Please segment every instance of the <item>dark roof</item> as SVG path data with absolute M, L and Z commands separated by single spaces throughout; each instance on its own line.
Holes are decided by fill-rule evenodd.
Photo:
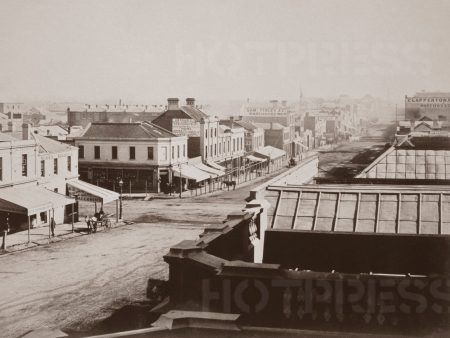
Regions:
M 396 147 L 398 149 L 404 149 L 427 150 L 450 150 L 450 137 L 445 135 L 441 136 L 431 134 L 427 136 L 411 136 L 401 141 Z
M 181 110 L 199 123 L 202 118 L 208 118 L 209 116 L 205 113 L 195 107 L 189 106 L 184 106 L 180 107 L 180 111 Z
M 148 122 L 144 122 L 142 123 L 92 123 L 85 132 L 79 139 L 141 139 L 174 137 L 176 135 L 158 126 Z
M 268 211 L 269 219 L 268 228 L 279 229 L 320 231 L 388 233 L 409 234 L 450 234 L 450 194 L 447 186 L 370 185 L 333 185 L 313 185 L 278 187 L 269 187 L 266 197 L 271 206 Z
M 258 128 L 257 126 L 256 126 L 252 123 L 248 121 L 238 120 L 240 121 L 233 121 L 233 123 L 232 122 L 231 120 L 221 120 L 220 123 L 221 124 L 231 128 L 232 126 L 233 125 L 235 127 L 241 127 L 247 130 L 252 131 Z

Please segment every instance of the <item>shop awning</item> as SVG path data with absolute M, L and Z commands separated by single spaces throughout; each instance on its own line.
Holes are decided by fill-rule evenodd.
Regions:
M 207 165 L 218 170 L 224 171 L 225 173 L 226 169 L 226 168 L 214 162 L 207 161 Z
M 286 155 L 286 153 L 284 150 L 280 149 L 270 146 L 266 146 L 262 148 L 255 152 L 255 155 L 260 155 L 266 157 L 267 157 L 271 160 L 274 160 L 282 157 Z
M 201 170 L 209 174 L 211 174 L 215 176 L 221 176 L 225 175 L 225 173 L 224 171 L 213 168 L 206 165 L 201 162 L 197 163 L 192 163 L 192 165 Z
M 206 180 L 211 178 L 213 175 L 209 173 L 207 173 L 199 169 L 194 166 L 186 164 L 182 164 L 181 167 L 177 166 L 172 166 L 173 175 L 177 177 L 181 177 L 194 180 L 198 182 Z
M 251 155 L 249 155 L 245 157 L 247 158 L 247 159 L 253 162 L 264 162 L 267 160 L 262 158 L 261 158 Z
M 77 199 L 82 201 L 97 202 L 101 202 L 104 204 L 117 200 L 119 198 L 119 194 L 113 191 L 93 185 L 83 181 L 79 180 L 75 180 L 67 182 L 69 193 L 69 195 L 73 197 L 77 196 Z
M 27 187 L 13 187 L 0 189 L 0 211 L 23 214 L 28 216 L 47 211 L 56 208 L 75 203 L 75 200 L 64 195 L 59 194 L 39 186 L 31 186 Z

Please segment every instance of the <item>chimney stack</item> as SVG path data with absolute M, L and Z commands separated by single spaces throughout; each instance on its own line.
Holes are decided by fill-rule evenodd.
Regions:
M 25 123 L 22 126 L 22 139 L 25 140 L 29 140 L 30 138 L 31 129 L 29 124 Z
M 179 108 L 179 99 L 177 98 L 168 98 L 168 110 L 178 110 Z
M 186 105 L 188 106 L 195 107 L 195 98 L 186 98 Z

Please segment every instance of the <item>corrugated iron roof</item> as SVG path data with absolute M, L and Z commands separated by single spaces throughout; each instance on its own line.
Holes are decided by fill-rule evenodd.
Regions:
M 268 223 L 270 228 L 279 229 L 373 233 L 410 234 L 450 234 L 450 192 L 447 186 L 412 186 L 402 185 L 398 186 L 378 185 L 305 185 L 296 187 L 269 187 L 265 198 L 271 203 L 268 212 Z

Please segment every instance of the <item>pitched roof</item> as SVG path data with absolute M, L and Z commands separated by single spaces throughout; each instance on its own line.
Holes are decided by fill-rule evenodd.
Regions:
M 274 147 L 269 145 L 255 151 L 255 154 L 258 155 L 262 155 L 267 157 L 271 159 L 276 159 L 286 155 L 286 152 L 285 151 Z
M 207 118 L 210 116 L 195 107 L 189 106 L 181 106 L 180 109 L 181 110 L 199 123 L 202 118 Z
M 35 139 L 39 146 L 39 152 L 42 153 L 51 153 L 53 154 L 66 152 L 72 150 L 74 147 L 68 144 L 57 141 L 41 135 L 37 134 L 31 134 L 34 139 Z
M 360 173 L 355 178 L 390 179 L 417 179 L 440 180 L 450 180 L 450 150 L 434 150 L 398 149 L 392 146 Z
M 447 186 L 389 185 L 311 185 L 279 187 L 269 187 L 266 193 L 266 200 L 270 203 L 268 223 L 269 228 L 280 229 L 311 231 L 388 233 L 409 234 L 450 234 L 450 193 Z
M 231 126 L 236 127 L 241 127 L 247 130 L 252 131 L 258 128 L 256 125 L 251 122 L 242 120 L 234 121 L 233 122 L 230 120 L 221 120 L 220 123 L 221 124 L 231 128 Z
M 154 124 L 147 122 L 143 122 L 141 123 L 93 123 L 88 127 L 83 135 L 77 138 L 80 139 L 111 139 L 115 140 L 126 139 L 140 139 L 163 138 L 175 137 L 176 135 Z

